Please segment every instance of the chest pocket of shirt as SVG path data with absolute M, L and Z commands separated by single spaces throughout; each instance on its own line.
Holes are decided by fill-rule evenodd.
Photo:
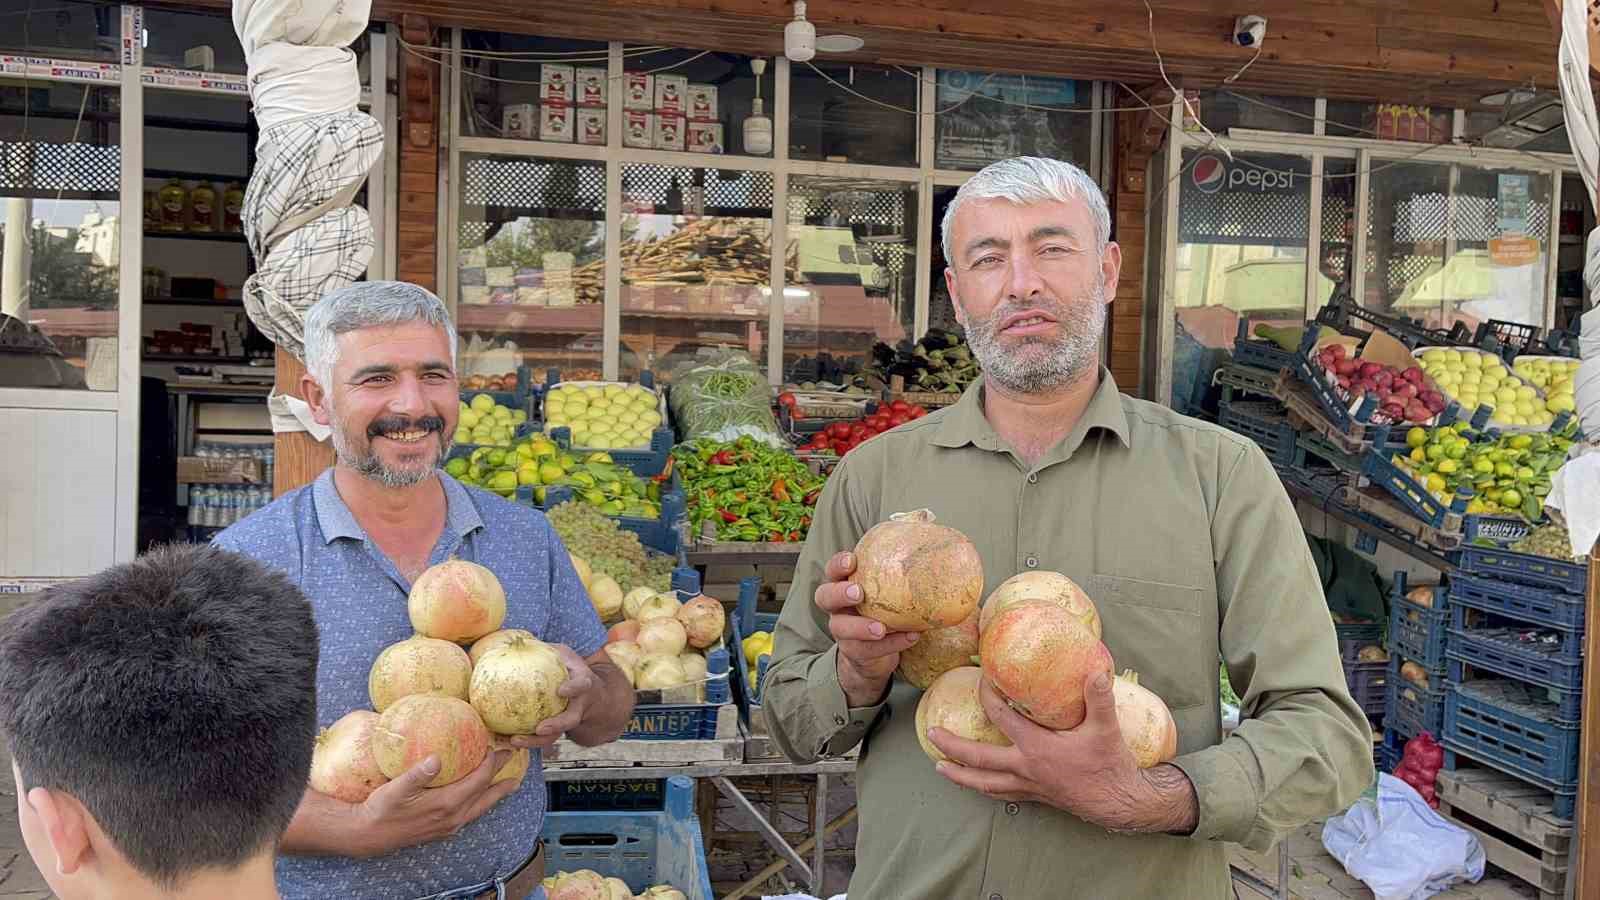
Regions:
M 1117 671 L 1133 668 L 1139 673 L 1140 683 L 1157 694 L 1174 710 L 1206 704 L 1216 696 L 1218 677 L 1217 629 L 1214 617 L 1201 614 L 1210 592 L 1201 588 L 1108 575 L 1094 574 L 1087 588 L 1102 617 L 1103 638 L 1112 655 Z

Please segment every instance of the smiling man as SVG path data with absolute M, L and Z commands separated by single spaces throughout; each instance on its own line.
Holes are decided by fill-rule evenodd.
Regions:
M 1294 827 L 1349 806 L 1373 778 L 1369 725 L 1345 687 L 1330 615 L 1295 513 L 1259 447 L 1238 435 L 1121 394 L 1099 361 L 1107 304 L 1116 291 L 1121 260 L 1103 195 L 1083 171 L 1065 162 L 1023 157 L 993 164 L 962 186 L 944 218 L 946 277 L 957 315 L 985 373 L 956 404 L 873 439 L 843 459 L 825 488 L 778 627 L 763 703 L 771 730 L 791 760 L 810 761 L 861 746 L 857 782 L 860 829 L 850 895 L 899 899 L 1231 898 L 1225 842 L 1263 849 Z M 867 529 L 898 511 L 926 508 L 973 540 L 983 560 L 986 591 L 1020 571 L 1058 570 L 1083 586 L 1098 605 L 1107 648 L 1170 706 L 1179 731 L 1179 755 L 1170 762 L 1139 770 L 1121 737 L 1108 678 L 1088 681 L 1088 718 L 1075 730 L 1048 732 L 1009 709 L 985 682 L 980 692 L 986 714 L 1012 741 L 1007 747 L 977 744 L 934 728 L 928 737 L 952 760 L 936 767 L 919 747 L 914 716 L 921 692 L 895 676 L 900 654 L 919 639 L 856 614 L 860 588 L 846 581 L 855 564 L 848 552 Z M 1224 741 L 1220 727 L 1219 656 L 1243 700 L 1243 723 Z
M 366 676 L 382 649 L 412 635 L 406 594 L 424 569 L 454 557 L 477 562 L 495 573 L 507 593 L 506 628 L 522 628 L 557 646 L 570 673 L 560 692 L 570 700 L 566 712 L 541 724 L 536 735 L 511 740 L 536 752 L 523 780 L 493 781 L 510 754 L 498 751 L 464 779 L 440 788 L 423 787 L 438 773 L 438 761 L 430 757 L 354 805 L 308 790 L 284 838 L 276 878 L 285 900 L 334 897 L 399 898 L 533 897 L 545 865 L 538 839 L 547 798 L 538 753 L 564 735 L 585 746 L 613 740 L 631 715 L 633 689 L 601 650 L 606 634 L 561 542 L 541 513 L 457 482 L 438 471 L 455 429 L 458 409 L 454 329 L 440 300 L 422 287 L 398 282 L 361 282 L 332 293 L 313 306 L 305 321 L 306 373 L 302 391 L 317 420 L 332 427 L 337 463 L 308 486 L 291 492 L 219 535 L 215 542 L 285 571 L 312 602 L 320 635 L 317 718 L 323 728 L 352 710 L 370 708 Z

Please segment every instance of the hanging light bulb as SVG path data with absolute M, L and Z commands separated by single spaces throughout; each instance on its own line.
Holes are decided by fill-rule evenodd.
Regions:
M 773 121 L 764 112 L 764 104 L 761 94 L 762 79 L 767 66 L 767 60 L 763 58 L 751 59 L 751 68 L 756 77 L 756 95 L 752 103 L 751 115 L 743 121 L 743 142 L 745 151 L 750 154 L 765 155 L 772 152 L 773 144 Z

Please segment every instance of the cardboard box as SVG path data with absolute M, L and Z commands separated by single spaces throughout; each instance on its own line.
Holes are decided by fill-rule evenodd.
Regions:
M 569 106 L 547 105 L 541 107 L 540 124 L 540 140 L 552 142 L 572 142 L 575 134 L 575 108 Z
M 535 104 L 511 104 L 502 109 L 501 136 L 508 138 L 533 139 L 537 133 L 537 108 Z
M 719 120 L 718 107 L 718 88 L 712 85 L 702 84 L 689 84 L 687 96 L 687 116 L 691 121 L 714 122 Z
M 609 95 L 608 70 L 604 68 L 577 68 L 575 75 L 576 102 L 579 106 L 590 107 L 604 107 L 608 105 Z
M 687 150 L 691 152 L 720 154 L 725 152 L 724 127 L 721 123 L 691 122 L 687 126 Z
M 540 87 L 540 98 L 542 103 L 548 104 L 552 103 L 569 104 L 573 103 L 574 97 L 575 68 L 570 65 L 545 63 L 541 66 Z
M 654 126 L 652 132 L 652 142 L 655 150 L 684 151 L 686 144 L 686 120 L 681 116 L 658 114 L 654 115 Z
M 177 482 L 192 484 L 259 484 L 264 482 L 264 466 L 262 460 L 250 458 L 181 457 L 177 459 Z
M 628 110 L 647 111 L 652 111 L 654 106 L 655 76 L 642 73 L 626 73 L 624 81 L 624 108 Z
M 624 122 L 623 143 L 625 147 L 648 149 L 652 147 L 654 120 L 655 116 L 651 113 L 642 111 L 626 110 L 623 115 Z
M 607 110 L 602 109 L 578 109 L 576 117 L 576 143 L 590 145 L 606 145 L 606 130 Z
M 660 114 L 684 116 L 688 108 L 688 80 L 686 76 L 661 74 L 655 76 L 655 111 Z

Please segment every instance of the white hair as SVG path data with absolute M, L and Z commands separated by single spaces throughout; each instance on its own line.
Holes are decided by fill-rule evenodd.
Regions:
M 331 387 L 333 370 L 338 358 L 337 336 L 370 327 L 392 326 L 420 321 L 444 329 L 450 348 L 452 368 L 456 362 L 457 334 L 443 303 L 434 293 L 416 284 L 396 281 L 366 281 L 353 283 L 330 293 L 314 304 L 305 317 L 303 342 L 306 368 L 325 390 Z
M 968 200 L 1003 199 L 1019 205 L 1047 202 L 1068 202 L 1076 198 L 1087 204 L 1093 220 L 1097 250 L 1102 254 L 1110 239 L 1110 215 L 1104 194 L 1090 176 L 1075 164 L 1053 159 L 1036 157 L 1015 157 L 991 164 L 974 175 L 962 185 L 946 210 L 942 224 L 942 246 L 947 265 L 954 265 L 952 250 L 952 224 L 959 209 Z

